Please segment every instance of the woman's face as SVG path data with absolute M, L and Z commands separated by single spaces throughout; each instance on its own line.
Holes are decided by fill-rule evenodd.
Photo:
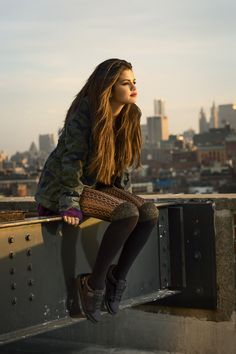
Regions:
M 134 77 L 133 71 L 129 69 L 126 69 L 120 74 L 119 78 L 112 88 L 111 101 L 122 105 L 136 102 L 137 95 L 136 84 L 136 80 Z

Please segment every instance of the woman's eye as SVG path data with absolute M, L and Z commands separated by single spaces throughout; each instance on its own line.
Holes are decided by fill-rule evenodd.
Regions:
M 129 82 L 125 83 L 122 85 L 126 85 L 130 83 L 127 83 Z M 136 82 L 132 83 L 135 85 L 136 85 Z

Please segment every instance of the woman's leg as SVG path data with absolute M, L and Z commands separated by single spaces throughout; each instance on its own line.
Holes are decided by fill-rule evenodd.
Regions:
M 85 187 L 81 196 L 80 203 L 81 209 L 84 215 L 95 217 L 105 220 L 110 221 L 110 223 L 105 232 L 100 246 L 98 252 L 91 276 L 90 276 L 88 281 L 89 285 L 92 289 L 103 289 L 105 286 L 105 280 L 108 269 L 114 258 L 125 242 L 137 224 L 139 216 L 138 208 L 133 203 L 123 200 L 117 198 L 101 191 L 88 188 Z
M 124 279 L 125 281 L 128 272 L 137 256 L 143 248 L 149 238 L 150 234 L 154 227 L 157 223 L 158 215 L 158 211 L 154 204 L 147 202 L 142 205 L 139 209 L 140 219 L 135 227 L 129 236 L 124 245 L 117 264 L 113 272 L 116 279 Z M 148 215 L 148 217 L 142 220 L 142 214 Z
M 137 254 L 144 244 L 144 239 L 147 239 L 147 228 L 141 228 L 132 238 L 130 245 L 126 243 L 139 221 L 148 222 L 150 218 L 149 208 L 145 207 L 149 204 L 145 204 L 143 199 L 124 191 L 122 200 L 112 193 L 121 193 L 115 187 L 105 191 L 85 187 L 81 196 L 80 201 L 81 209 L 84 215 L 95 217 L 105 220 L 110 221 L 110 224 L 106 230 L 99 248 L 95 263 L 91 274 L 82 274 L 77 277 L 76 282 L 76 286 L 79 291 L 82 309 L 87 318 L 96 323 L 101 320 L 100 306 L 104 295 L 103 291 L 106 281 L 106 287 L 104 299 L 108 310 L 111 314 L 116 314 L 119 308 L 119 303 L 123 292 L 126 286 L 126 282 L 118 278 L 112 280 L 112 268 L 111 264 L 114 258 L 123 245 L 127 245 L 122 251 L 119 263 L 120 268 L 118 276 L 127 271 Z M 122 258 L 127 256 L 131 258 L 129 263 L 123 263 Z M 141 236 L 143 232 L 146 232 L 146 237 Z M 138 238 L 143 238 L 141 244 Z M 152 213 L 154 205 L 151 202 L 152 206 Z
M 147 202 L 142 198 L 138 196 L 126 191 L 113 186 L 114 187 L 104 187 L 100 189 L 105 193 L 114 196 L 132 203 L 138 207 L 139 213 L 139 218 L 138 222 L 134 228 L 125 242 L 117 264 L 113 271 L 114 277 L 117 279 L 121 279 L 125 280 L 128 272 L 133 263 L 137 256 L 140 252 L 147 241 L 153 228 L 156 225 L 159 213 L 155 205 L 151 202 Z

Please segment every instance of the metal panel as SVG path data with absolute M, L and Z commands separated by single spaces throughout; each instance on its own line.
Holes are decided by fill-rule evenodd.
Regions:
M 42 219 L 32 218 L 31 220 L 19 221 L 14 223 L 0 224 L 0 271 L 1 281 L 0 310 L 1 314 L 0 329 L 0 343 L 8 342 L 57 327 L 74 323 L 70 316 L 77 314 L 77 321 L 83 320 L 78 303 L 78 295 L 73 286 L 74 277 L 79 273 L 91 272 L 105 230 L 110 223 L 91 218 L 87 220 L 78 228 L 61 222 L 61 218 L 46 218 Z M 160 285 L 159 255 L 157 225 L 145 246 L 135 261 L 127 277 L 128 285 L 122 300 L 121 308 L 150 301 L 175 294 L 175 291 L 164 287 L 164 283 Z
M 171 250 L 171 262 L 172 285 L 175 289 L 181 289 L 182 283 L 182 293 L 173 297 L 159 300 L 157 304 L 171 306 L 180 306 L 198 308 L 204 308 L 215 309 L 217 305 L 216 296 L 216 271 L 215 248 L 214 219 L 214 211 L 211 203 L 188 203 L 178 207 L 170 207 L 169 210 L 169 224 Z M 182 247 L 175 247 L 180 243 Z M 178 209 L 179 207 L 179 217 L 178 214 Z
M 162 207 L 159 212 L 159 222 L 158 235 L 159 263 L 160 275 L 161 288 L 167 288 L 169 287 L 171 283 L 170 264 L 169 241 L 169 235 L 168 214 L 168 209 L 166 208 L 162 209 Z

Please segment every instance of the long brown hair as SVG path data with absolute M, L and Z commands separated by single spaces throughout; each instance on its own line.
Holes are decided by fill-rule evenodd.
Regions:
M 130 167 L 137 168 L 141 166 L 141 146 L 142 142 L 140 125 L 141 111 L 136 104 L 125 104 L 118 116 L 114 120 L 109 100 L 113 87 L 123 70 L 128 69 L 132 70 L 132 65 L 127 61 L 115 58 L 106 60 L 97 66 L 81 90 L 75 97 L 67 113 L 64 126 L 68 118 L 76 109 L 82 99 L 87 95 L 89 99 L 90 109 L 92 120 L 92 133 L 94 145 L 94 153 L 88 167 L 88 173 L 92 174 L 96 173 L 97 181 L 110 185 L 112 176 L 121 176 L 125 169 Z

